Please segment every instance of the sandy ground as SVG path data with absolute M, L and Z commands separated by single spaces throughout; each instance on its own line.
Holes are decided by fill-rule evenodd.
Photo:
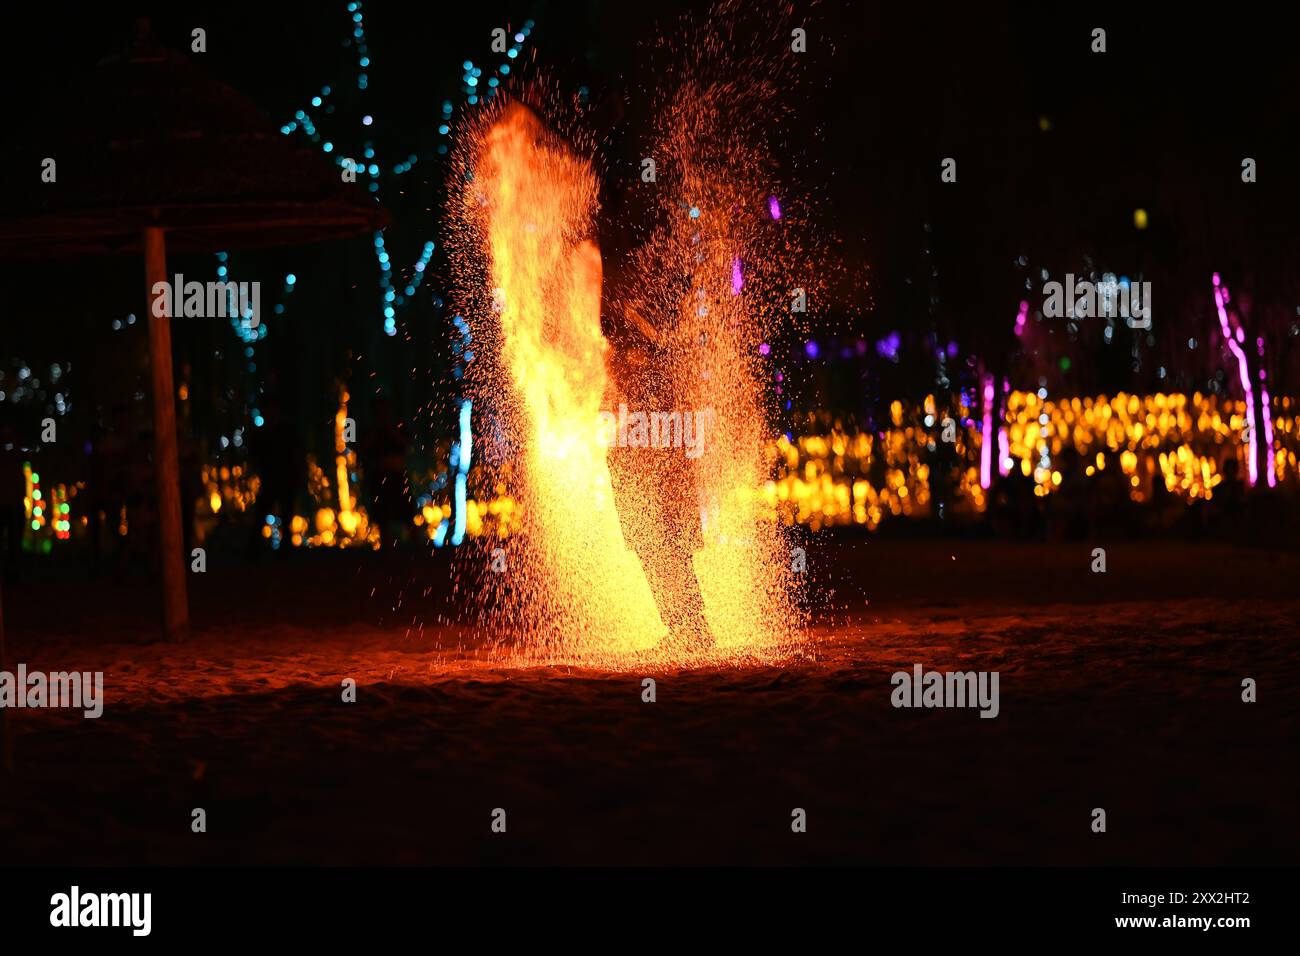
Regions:
M 148 579 L 92 580 L 72 569 L 43 572 L 6 591 L 10 666 L 105 671 L 106 711 L 98 721 L 59 711 L 11 712 L 18 773 L 0 780 L 0 863 L 567 863 L 1196 864 L 1300 862 L 1300 693 L 1296 556 L 1205 544 L 1124 542 L 1109 548 L 1107 574 L 1090 573 L 1090 545 L 818 539 L 809 556 L 815 619 L 800 656 L 768 663 L 700 660 L 683 667 L 647 663 L 625 672 L 565 666 L 503 668 L 461 628 L 435 623 L 445 604 L 446 565 L 418 554 L 301 556 L 291 561 L 213 569 L 194 584 L 195 638 L 185 645 L 150 643 L 155 615 Z M 999 670 L 1002 714 L 990 721 L 971 710 L 903 710 L 890 706 L 890 674 L 918 663 L 936 670 Z M 1259 703 L 1240 702 L 1242 677 L 1258 680 Z M 190 832 L 191 808 L 207 810 L 208 833 Z M 1107 809 L 1108 833 L 1090 832 L 1092 808 Z M 806 809 L 808 833 L 791 833 L 791 810 Z M 641 702 L 642 677 L 657 679 L 657 702 Z M 357 703 L 341 702 L 342 679 L 358 681 Z M 506 809 L 507 833 L 490 832 L 491 812 Z

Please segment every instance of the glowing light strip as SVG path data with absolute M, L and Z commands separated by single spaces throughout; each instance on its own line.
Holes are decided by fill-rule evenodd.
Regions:
M 459 545 L 463 542 L 466 531 L 466 500 L 467 474 L 471 458 L 472 442 L 471 418 L 472 414 L 472 400 L 467 399 L 461 403 L 459 418 L 459 434 L 457 464 L 457 474 L 455 482 L 455 523 L 452 536 L 452 545 Z
M 1267 483 L 1270 488 L 1276 487 L 1277 479 L 1276 459 L 1273 450 L 1274 436 L 1270 408 L 1270 398 L 1266 386 L 1262 386 L 1261 393 L 1261 401 L 1264 423 L 1264 436 L 1267 455 L 1266 456 L 1268 466 Z
M 1012 466 L 1010 452 L 1010 445 L 1008 429 L 1006 424 L 1007 418 L 1007 396 L 1010 391 L 1010 380 L 1004 376 L 999 396 L 998 462 L 998 468 L 1000 476 L 1005 477 L 1009 474 Z
M 1259 361 L 1259 367 L 1258 371 L 1261 391 L 1261 410 L 1263 419 L 1267 469 L 1267 483 L 1270 488 L 1276 487 L 1277 481 L 1277 465 L 1274 453 L 1274 435 L 1264 358 L 1264 341 L 1262 337 L 1257 337 L 1256 342 Z
M 987 373 L 984 377 L 983 392 L 983 413 L 980 476 L 980 484 L 983 489 L 988 489 L 991 485 L 991 475 L 993 432 L 993 405 L 995 394 L 994 377 Z
M 1248 361 L 1244 352 L 1233 333 L 1226 307 L 1228 296 L 1227 288 L 1221 282 L 1220 276 L 1217 272 L 1213 274 L 1214 293 L 1217 312 L 1223 334 L 1231 351 L 1237 359 L 1239 376 L 1245 395 L 1247 407 L 1248 459 L 1248 480 L 1251 487 L 1255 486 L 1258 480 L 1258 453 L 1254 404 L 1254 393 L 1249 376 Z
M 1015 324 L 1014 331 L 1017 336 L 1022 336 L 1024 331 L 1028 315 L 1029 305 L 1027 301 L 1022 300 L 1020 304 Z
M 306 108 L 295 111 L 294 118 L 280 127 L 280 133 L 288 135 L 300 130 L 325 153 L 332 154 L 334 163 L 340 167 L 353 161 L 356 171 L 371 177 L 366 189 L 371 193 L 379 193 L 381 174 L 389 173 L 395 177 L 410 172 L 422 157 L 410 153 L 403 161 L 383 167 L 375 161 L 373 141 L 366 139 L 362 161 L 350 159 L 333 140 L 323 140 Z M 413 267 L 416 274 L 400 294 L 393 284 L 393 269 L 382 232 L 376 232 L 374 239 L 374 252 L 380 272 L 379 282 L 384 333 L 391 338 L 398 335 L 397 323 L 399 310 L 415 295 L 433 250 L 433 241 L 425 242 L 423 252 Z M 351 28 L 345 44 L 354 46 L 357 54 L 357 89 L 367 91 L 371 61 L 360 0 L 347 3 Z M 461 88 L 468 105 L 473 106 L 492 98 L 500 88 L 501 78 L 494 76 L 487 79 L 487 89 L 479 91 L 484 69 L 467 60 L 462 65 Z M 516 60 L 536 23 L 531 18 L 513 36 L 513 41 L 497 71 L 502 77 L 510 75 L 512 61 Z M 437 128 L 441 137 L 450 137 L 453 106 L 450 100 L 443 100 L 442 121 Z M 322 108 L 335 89 L 327 85 L 309 102 L 312 108 Z M 450 147 L 444 141 L 427 158 L 447 155 Z M 376 121 L 373 115 L 365 114 L 361 121 L 363 126 L 372 127 Z

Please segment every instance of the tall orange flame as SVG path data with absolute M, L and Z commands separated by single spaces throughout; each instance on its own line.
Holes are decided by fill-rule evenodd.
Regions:
M 591 236 L 598 189 L 590 166 L 548 136 L 534 113 L 519 105 L 509 108 L 484 135 L 466 196 L 488 259 L 491 320 L 497 327 L 505 394 L 496 396 L 521 448 L 523 530 L 520 550 L 507 554 L 499 585 L 516 624 L 530 630 L 531 649 L 540 654 L 629 651 L 654 646 L 663 632 L 645 576 L 623 543 L 597 416 L 606 382 L 605 343 L 600 327 L 601 259 Z

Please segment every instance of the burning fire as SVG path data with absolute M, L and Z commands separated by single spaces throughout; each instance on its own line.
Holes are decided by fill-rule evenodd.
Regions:
M 688 150 L 664 148 L 684 161 L 685 176 L 674 187 L 694 199 L 651 236 L 636 257 L 633 299 L 602 301 L 602 258 L 595 241 L 597 182 L 592 166 L 547 129 L 531 110 L 514 103 L 492 114 L 477 130 L 466 158 L 456 217 L 463 241 L 460 269 L 474 274 L 467 305 L 489 348 L 476 365 L 480 392 L 500 408 L 522 457 L 514 465 L 524 524 L 509 542 L 496 541 L 485 578 L 495 625 L 522 636 L 527 656 L 612 659 L 653 650 L 677 657 L 684 647 L 666 640 L 671 623 L 727 654 L 758 647 L 772 648 L 789 639 L 795 624 L 786 551 L 778 528 L 765 519 L 757 490 L 764 484 L 766 432 L 754 356 L 763 331 L 746 294 L 746 230 L 770 208 L 766 198 L 717 179 L 717 170 L 689 164 Z M 670 396 L 675 407 L 652 410 L 708 424 L 699 456 L 688 468 L 678 447 L 612 454 L 606 423 L 621 387 L 610 367 L 627 367 L 629 344 L 612 345 L 601 332 L 602 303 L 606 314 L 639 326 L 652 356 L 639 374 L 648 391 Z M 671 512 L 701 525 L 700 547 L 688 546 L 663 520 Z
M 484 386 L 502 388 L 498 401 L 525 459 L 516 463 L 524 488 L 520 490 L 526 517 L 519 544 L 495 556 L 500 581 L 500 624 L 527 632 L 537 653 L 548 656 L 567 651 L 627 651 L 652 647 L 661 635 L 653 597 L 634 555 L 623 546 L 597 417 L 606 383 L 605 342 L 600 329 L 601 259 L 592 235 L 597 183 L 589 165 L 549 137 L 533 113 L 514 105 L 486 130 L 464 197 L 467 219 L 474 224 L 488 263 L 487 314 L 478 317 L 499 349 L 497 360 L 480 363 L 495 376 Z

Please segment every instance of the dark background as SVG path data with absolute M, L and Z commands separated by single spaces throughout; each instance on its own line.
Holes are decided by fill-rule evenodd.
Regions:
M 1014 387 L 1037 387 L 1040 379 L 1065 392 L 1216 388 L 1221 365 L 1208 277 L 1216 269 L 1253 306 L 1251 319 L 1269 341 L 1275 394 L 1293 389 L 1296 372 L 1296 180 L 1297 66 L 1279 15 L 1264 10 L 1172 15 L 1166 7 L 1094 6 L 1079 12 L 1035 4 L 905 5 L 826 2 L 808 7 L 809 62 L 802 85 L 787 92 L 792 112 L 774 158 L 818 200 L 814 227 L 839 239 L 831 299 L 813 306 L 831 346 L 807 364 L 799 341 L 784 343 L 802 404 L 853 419 L 895 398 L 924 395 L 942 378 L 930 343 L 958 342 L 951 387 L 963 385 L 976 358 L 1012 375 Z M 381 161 L 432 151 L 444 98 L 462 107 L 460 62 L 496 63 L 488 48 L 492 27 L 537 22 L 517 64 L 537 60 L 563 89 L 586 88 L 606 145 L 607 190 L 634 173 L 638 141 L 659 101 L 643 94 L 649 40 L 681 27 L 687 3 L 364 4 L 371 63 L 367 92 L 355 89 L 356 53 L 342 45 L 350 26 L 344 3 L 48 5 L 22 10 L 0 72 L 8 96 L 0 135 L 10 157 L 40 146 L 22 139 L 41 111 L 62 110 L 61 122 L 77 123 L 76 96 L 87 67 L 131 38 L 137 15 L 148 15 L 160 41 L 186 51 L 193 26 L 208 30 L 203 65 L 283 123 L 325 83 L 336 87 L 337 115 L 316 119 L 341 148 L 362 129 L 355 118 L 368 111 Z M 399 316 L 397 337 L 384 336 L 373 254 L 365 237 L 344 243 L 232 256 L 235 278 L 259 278 L 272 301 L 286 272 L 299 276 L 298 288 L 257 353 L 255 378 L 296 411 L 307 450 L 329 439 L 333 381 L 348 375 L 392 396 L 429 447 L 451 426 L 447 387 L 451 337 L 443 300 L 445 267 Z M 72 362 L 65 384 L 75 430 L 107 406 L 145 392 L 143 323 L 113 333 L 110 322 L 144 310 L 137 261 L 0 264 L 5 306 L 0 362 Z M 1019 299 L 1041 303 L 1039 269 L 1080 274 L 1090 267 L 1152 280 L 1156 328 L 1137 342 L 1123 324 L 1107 346 L 1098 323 L 1071 331 L 1058 321 L 1023 345 L 1010 333 Z M 249 376 L 237 341 L 220 323 L 177 323 L 177 359 L 211 402 L 195 404 L 199 437 L 209 444 L 247 420 Z M 386 240 L 398 275 L 408 271 L 425 239 L 436 239 L 446 166 L 435 159 L 385 186 L 379 197 L 395 216 Z M 898 329 L 904 345 L 900 361 L 838 360 L 839 344 L 873 339 Z M 212 257 L 173 257 L 172 270 L 211 279 Z M 37 188 L 33 170 L 12 169 L 7 189 Z M 958 159 L 958 183 L 941 184 L 938 164 L 947 155 Z M 1242 184 L 1239 165 L 1246 155 L 1258 160 L 1258 183 Z M 1093 26 L 1107 28 L 1107 53 L 1089 52 Z M 1133 228 L 1137 207 L 1148 210 L 1150 228 Z M 362 418 L 371 388 L 355 390 Z

